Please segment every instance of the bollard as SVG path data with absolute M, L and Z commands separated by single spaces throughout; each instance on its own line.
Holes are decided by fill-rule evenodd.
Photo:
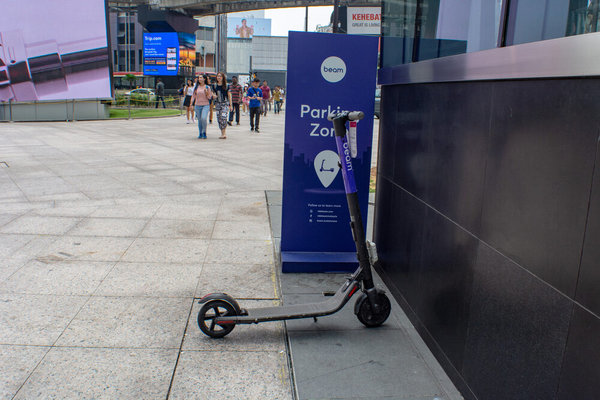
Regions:
M 9 99 L 9 120 L 11 123 L 15 121 L 13 121 L 12 112 L 12 99 Z
M 131 120 L 131 99 L 132 98 L 128 97 L 128 119 Z

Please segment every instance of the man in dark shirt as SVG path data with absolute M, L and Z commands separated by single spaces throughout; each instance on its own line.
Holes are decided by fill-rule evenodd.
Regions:
M 156 104 L 155 108 L 158 108 L 159 100 L 162 100 L 163 108 L 167 108 L 166 107 L 164 99 L 164 84 L 160 78 L 157 79 L 156 92 Z
M 235 110 L 236 120 L 236 124 L 239 125 L 240 123 L 240 104 L 242 100 L 242 88 L 239 84 L 236 76 L 232 76 L 232 83 L 230 86 L 231 99 L 232 103 L 232 108 L 229 114 L 228 124 L 231 126 L 232 124 L 234 112 Z

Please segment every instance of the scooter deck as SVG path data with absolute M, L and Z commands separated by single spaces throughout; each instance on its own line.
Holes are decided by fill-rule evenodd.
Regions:
M 332 314 L 340 310 L 348 301 L 357 290 L 359 286 L 357 281 L 352 281 L 340 288 L 335 295 L 322 302 L 283 306 L 278 306 L 254 309 L 241 310 L 243 315 L 233 316 L 225 316 L 217 318 L 216 322 L 220 324 L 233 322 L 239 324 L 248 324 L 272 321 L 318 317 Z

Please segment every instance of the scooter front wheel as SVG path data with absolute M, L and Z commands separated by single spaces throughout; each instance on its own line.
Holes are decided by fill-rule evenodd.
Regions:
M 376 327 L 382 325 L 387 319 L 391 311 L 391 304 L 389 299 L 383 291 L 377 290 L 376 298 L 377 298 L 378 311 L 376 313 L 373 309 L 367 295 L 363 293 L 357 300 L 355 307 L 355 312 L 360 322 L 367 327 Z
M 222 338 L 231 332 L 235 326 L 235 322 L 227 323 L 218 323 L 215 318 L 230 316 L 236 316 L 237 314 L 235 307 L 227 301 L 219 300 L 211 300 L 203 305 L 198 314 L 198 323 L 199 327 L 203 333 L 213 338 Z

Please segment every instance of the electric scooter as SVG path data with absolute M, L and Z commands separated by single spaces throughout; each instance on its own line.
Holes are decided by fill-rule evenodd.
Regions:
M 335 313 L 344 307 L 353 295 L 360 290 L 362 292 L 355 303 L 354 311 L 359 321 L 367 327 L 376 327 L 382 325 L 389 316 L 391 309 L 390 301 L 384 291 L 375 287 L 372 274 L 372 267 L 378 262 L 375 243 L 366 242 L 351 158 L 356 155 L 356 136 L 347 134 L 346 123 L 364 118 L 364 112 L 354 112 L 331 113 L 327 118 L 333 122 L 337 147 L 350 216 L 350 224 L 356 248 L 359 267 L 329 299 L 315 303 L 248 309 L 241 308 L 235 299 L 224 293 L 211 293 L 198 300 L 202 306 L 198 315 L 198 323 L 202 332 L 213 338 L 221 338 L 229 334 L 237 324 L 248 324 L 275 321 L 308 318 L 317 318 Z

